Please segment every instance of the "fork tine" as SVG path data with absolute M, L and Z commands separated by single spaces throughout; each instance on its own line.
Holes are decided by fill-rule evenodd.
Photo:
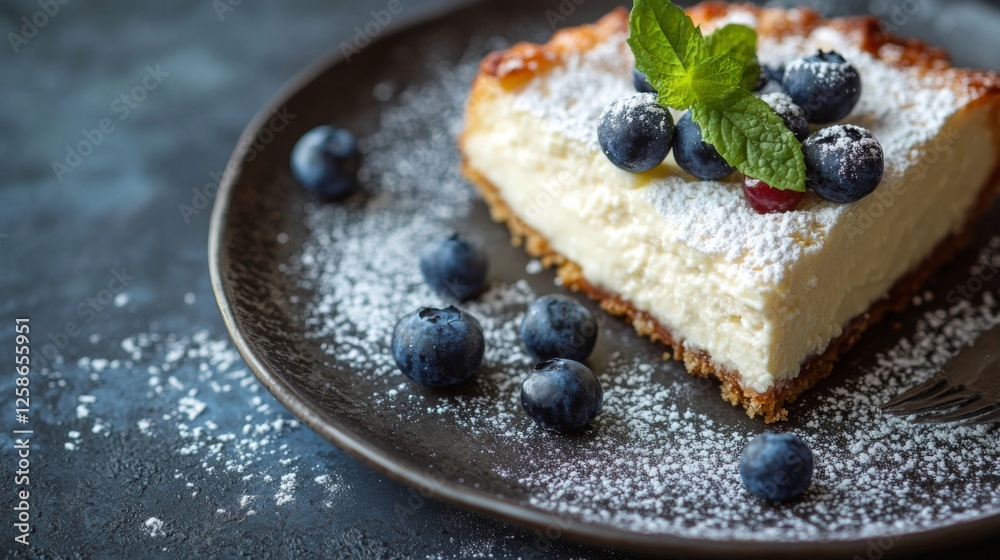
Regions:
M 923 398 L 939 392 L 948 386 L 948 381 L 938 376 L 935 376 L 914 387 L 890 401 L 879 406 L 882 410 L 896 407 L 902 404 L 919 398 Z
M 914 415 L 913 423 L 936 423 L 959 422 L 963 424 L 984 423 L 1000 420 L 1000 394 L 996 394 L 996 376 L 1000 371 L 1000 324 L 980 335 L 971 346 L 960 351 L 942 367 L 941 371 L 929 380 L 905 392 L 878 407 L 883 413 L 891 415 Z
M 890 414 L 903 415 L 923 414 L 933 412 L 944 411 L 951 408 L 969 405 L 982 397 L 982 393 L 967 389 L 961 386 L 947 388 L 931 398 L 905 404 L 899 408 L 889 411 Z
M 969 404 L 952 412 L 944 414 L 920 416 L 913 420 L 914 423 L 923 424 L 939 424 L 952 422 L 965 421 L 976 419 L 980 416 L 1000 409 L 1000 405 L 993 403 L 978 404 L 980 405 Z
M 934 395 L 947 388 L 947 380 L 939 377 L 933 377 L 927 381 L 914 387 L 878 407 L 885 412 L 893 412 L 890 410 L 917 399 L 923 399 Z
M 967 423 L 971 424 L 985 424 L 990 423 L 996 421 L 1000 421 L 1000 409 L 983 414 L 972 419 Z

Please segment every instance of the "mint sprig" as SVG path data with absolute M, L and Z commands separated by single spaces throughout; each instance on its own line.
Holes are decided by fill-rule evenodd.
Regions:
M 760 73 L 760 67 L 756 58 L 757 36 L 754 30 L 744 25 L 736 24 L 728 24 L 716 30 L 705 38 L 710 56 L 722 56 L 727 55 L 735 59 L 744 65 L 742 87 L 751 91 L 757 84 Z
M 636 58 L 636 65 L 658 92 L 658 103 L 677 110 L 691 110 L 693 119 L 702 129 L 703 138 L 714 146 L 726 161 L 748 176 L 760 180 L 777 189 L 805 192 L 806 176 L 801 144 L 769 105 L 752 94 L 760 69 L 756 56 L 757 34 L 752 28 L 737 24 L 725 25 L 706 37 L 685 12 L 668 0 L 636 0 L 630 16 L 631 33 L 628 42 Z

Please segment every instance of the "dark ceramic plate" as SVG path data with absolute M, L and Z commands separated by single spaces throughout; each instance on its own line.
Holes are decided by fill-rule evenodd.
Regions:
M 1000 529 L 1000 503 L 988 501 L 1000 482 L 995 472 L 962 471 L 950 482 L 931 481 L 920 467 L 877 466 L 885 481 L 876 480 L 872 492 L 885 492 L 888 485 L 909 490 L 880 502 L 868 522 L 893 529 L 877 532 L 832 527 L 822 516 L 854 500 L 865 509 L 865 492 L 844 495 L 843 479 L 862 486 L 850 457 L 878 451 L 851 449 L 851 431 L 886 422 L 871 411 L 877 402 L 930 371 L 902 373 L 879 370 L 878 355 L 899 347 L 900 339 L 927 340 L 920 319 L 947 302 L 950 290 L 969 281 L 969 269 L 999 230 L 1000 212 L 994 211 L 978 231 L 980 241 L 930 282 L 934 299 L 871 330 L 835 373 L 792 407 L 790 429 L 804 435 L 818 452 L 817 482 L 805 500 L 779 509 L 751 501 L 740 487 L 734 468 L 740 446 L 765 426 L 720 401 L 716 384 L 688 377 L 679 365 L 660 360 L 661 351 L 615 319 L 607 322 L 591 365 L 600 372 L 623 360 L 653 365 L 643 385 L 661 388 L 674 397 L 675 419 L 653 420 L 637 435 L 627 415 L 619 414 L 622 397 L 609 398 L 607 412 L 591 431 L 567 438 L 538 433 L 522 415 L 512 414 L 500 432 L 470 432 L 471 415 L 489 408 L 451 407 L 455 402 L 511 401 L 510 386 L 497 387 L 500 357 L 487 365 L 486 380 L 455 392 L 436 393 L 412 388 L 395 372 L 371 373 L 363 362 L 338 359 L 338 337 L 323 336 L 314 303 L 337 286 L 325 285 L 321 277 L 297 278 L 303 254 L 337 240 L 315 224 L 334 229 L 364 220 L 367 212 L 389 212 L 408 191 L 386 198 L 377 195 L 402 180 L 385 168 L 368 170 L 365 194 L 339 209 L 321 208 L 291 182 L 288 163 L 293 144 L 307 129 L 334 122 L 367 137 L 382 129 L 382 142 L 397 134 L 426 151 L 424 164 L 457 165 L 452 140 L 440 141 L 440 126 L 384 118 L 429 97 L 466 88 L 467 82 L 400 95 L 411 85 L 440 80 L 440 69 L 468 63 L 470 47 L 475 57 L 503 43 L 492 38 L 541 40 L 550 35 L 552 22 L 560 26 L 590 21 L 609 10 L 614 2 L 504 0 L 476 4 L 444 15 L 424 13 L 423 22 L 373 42 L 345 61 L 342 47 L 295 79 L 253 120 L 242 137 L 216 201 L 210 240 L 212 282 L 221 311 L 238 349 L 257 377 L 280 402 L 324 438 L 375 468 L 438 499 L 538 529 L 553 538 L 564 536 L 606 546 L 695 556 L 830 556 L 911 551 L 977 538 Z M 643 506 L 612 500 L 602 504 L 600 491 L 555 492 L 565 465 L 586 465 L 615 484 L 630 485 L 637 436 L 648 438 L 664 454 L 652 463 L 681 463 L 698 455 L 682 448 L 693 441 L 682 429 L 689 423 L 725 441 L 715 462 L 721 472 L 689 474 L 719 479 L 698 492 L 665 474 L 652 499 L 674 504 L 660 513 L 638 512 L 657 523 L 629 523 L 623 515 Z M 929 0 L 918 10 L 890 22 L 902 32 L 954 48 L 958 63 L 988 68 L 987 54 L 996 52 L 998 19 L 992 10 L 976 3 L 951 3 L 945 12 Z M 509 246 L 507 231 L 491 222 L 482 203 L 474 200 L 455 220 L 439 219 L 442 230 L 454 227 L 483 242 L 492 255 L 491 283 L 502 288 L 523 280 L 526 289 L 538 294 L 556 291 L 550 273 L 526 274 L 527 256 Z M 903 441 L 919 437 L 937 444 L 937 453 L 962 458 L 969 449 L 986 448 L 976 458 L 996 463 L 997 432 L 918 435 L 900 421 L 881 439 Z M 428 405 L 403 411 L 384 409 L 386 389 L 400 385 Z M 858 385 L 851 372 L 864 370 L 880 389 Z M 847 395 L 859 399 L 856 413 L 835 407 Z M 982 300 L 998 290 L 993 279 L 973 303 L 994 309 Z M 610 395 L 634 390 L 609 377 Z M 622 460 L 597 454 L 597 435 L 603 451 L 621 449 Z M 385 362 L 385 347 L 373 353 L 371 370 Z M 858 8 L 857 2 L 836 3 L 837 15 Z M 936 495 L 954 495 L 951 509 L 944 509 Z M 933 523 L 910 518 L 920 512 L 933 511 Z M 444 194 L 428 203 L 445 208 L 450 202 Z M 984 501 L 960 495 L 968 490 L 988 496 Z M 844 415 L 817 416 L 814 410 L 839 410 Z M 413 196 L 437 185 L 421 185 L 418 177 Z M 552 487 L 539 475 L 553 467 Z M 437 181 L 442 172 L 430 168 L 427 181 Z M 400 214 L 398 224 L 407 223 L 414 216 Z M 388 333 L 374 333 L 377 347 Z M 891 3 L 880 7 L 892 19 Z M 592 515 L 603 507 L 608 518 Z

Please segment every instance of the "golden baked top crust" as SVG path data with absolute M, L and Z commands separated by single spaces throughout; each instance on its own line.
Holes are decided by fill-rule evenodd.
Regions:
M 878 19 L 872 16 L 825 19 L 809 8 L 767 8 L 709 0 L 686 10 L 696 25 L 709 24 L 736 11 L 749 12 L 756 20 L 759 37 L 776 39 L 786 36 L 806 36 L 818 27 L 827 26 L 843 33 L 872 55 L 894 67 L 913 70 L 932 79 L 942 87 L 951 88 L 972 100 L 988 95 L 1000 94 L 1000 76 L 993 72 L 953 68 L 945 51 L 919 40 L 902 38 L 886 32 Z M 567 54 L 588 50 L 609 37 L 628 31 L 628 11 L 620 6 L 593 24 L 560 30 L 545 44 L 522 42 L 506 50 L 492 53 L 481 62 L 480 76 L 496 79 L 503 88 L 511 90 L 560 64 Z

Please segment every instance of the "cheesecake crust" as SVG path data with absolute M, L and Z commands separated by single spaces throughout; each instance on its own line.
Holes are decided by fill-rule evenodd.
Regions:
M 579 266 L 554 250 L 546 238 L 518 217 L 502 198 L 497 188 L 464 161 L 461 169 L 466 177 L 475 184 L 489 207 L 492 220 L 508 226 L 514 246 L 523 246 L 527 253 L 540 260 L 545 267 L 555 269 L 564 286 L 581 293 L 598 302 L 602 310 L 612 315 L 623 317 L 640 335 L 671 348 L 673 358 L 683 362 L 688 373 L 697 377 L 714 377 L 720 381 L 722 398 L 733 405 L 742 405 L 751 418 L 761 416 L 767 423 L 788 420 L 787 406 L 804 392 L 832 373 L 834 366 L 841 356 L 849 351 L 865 331 L 891 313 L 905 310 L 930 276 L 972 241 L 975 226 L 989 211 L 1000 188 L 1000 166 L 984 187 L 962 230 L 942 241 L 918 268 L 897 282 L 886 297 L 873 304 L 868 310 L 851 321 L 842 335 L 832 341 L 824 352 L 806 361 L 796 378 L 776 382 L 774 386 L 762 393 L 741 385 L 739 373 L 717 365 L 707 353 L 688 349 L 681 338 L 648 314 L 614 293 L 593 285 L 586 280 Z
M 564 285 L 597 300 L 604 311 L 624 318 L 641 334 L 672 349 L 673 358 L 683 362 L 688 372 L 699 377 L 715 377 L 720 381 L 723 399 L 735 405 L 743 405 L 750 417 L 762 416 L 767 423 L 788 419 L 787 405 L 832 372 L 835 364 L 869 328 L 889 314 L 907 308 L 928 278 L 973 239 L 973 227 L 989 210 L 1000 185 L 1000 166 L 981 191 L 961 231 L 944 239 L 917 269 L 900 279 L 885 297 L 848 323 L 843 333 L 829 344 L 826 350 L 804 362 L 797 377 L 780 381 L 763 393 L 742 385 L 740 374 L 715 363 L 706 352 L 686 348 L 683 338 L 617 294 L 587 282 L 579 266 L 554 250 L 545 238 L 510 210 L 497 188 L 464 160 L 463 172 L 479 189 L 490 209 L 493 220 L 507 225 L 513 241 L 550 268 L 555 268 Z M 915 72 L 942 88 L 950 89 L 970 100 L 966 108 L 982 103 L 996 103 L 1000 92 L 1000 78 L 996 73 L 952 68 L 945 51 L 914 39 L 904 39 L 886 32 L 876 17 L 860 17 L 825 20 L 814 10 L 799 8 L 787 10 L 711 1 L 686 10 L 696 24 L 708 24 L 737 10 L 751 14 L 756 20 L 760 37 L 777 39 L 793 35 L 807 35 L 817 27 L 828 26 L 840 31 L 862 48 L 890 66 Z M 628 11 L 620 7 L 593 24 L 558 31 L 547 44 L 522 43 L 485 57 L 472 89 L 469 105 L 470 118 L 479 100 L 514 91 L 559 64 L 571 53 L 585 51 L 608 39 L 628 31 Z M 990 118 L 997 121 L 1000 108 L 989 110 Z
M 748 4 L 735 4 L 719 1 L 706 1 L 685 10 L 696 25 L 709 24 L 734 12 L 748 13 L 757 20 L 758 37 L 777 39 L 784 37 L 809 35 L 817 27 L 831 27 L 849 37 L 864 50 L 892 67 L 910 70 L 939 81 L 941 85 L 973 99 L 1000 93 L 1000 75 L 994 72 L 954 68 L 945 50 L 916 39 L 900 37 L 889 32 L 877 17 L 865 16 L 825 19 L 816 11 L 808 8 L 766 8 Z M 481 62 L 477 81 L 488 80 L 496 82 L 505 90 L 512 91 L 564 62 L 567 55 L 588 50 L 615 35 L 628 32 L 629 11 L 620 6 L 592 24 L 559 30 L 544 44 L 521 42 L 505 50 L 491 53 Z

